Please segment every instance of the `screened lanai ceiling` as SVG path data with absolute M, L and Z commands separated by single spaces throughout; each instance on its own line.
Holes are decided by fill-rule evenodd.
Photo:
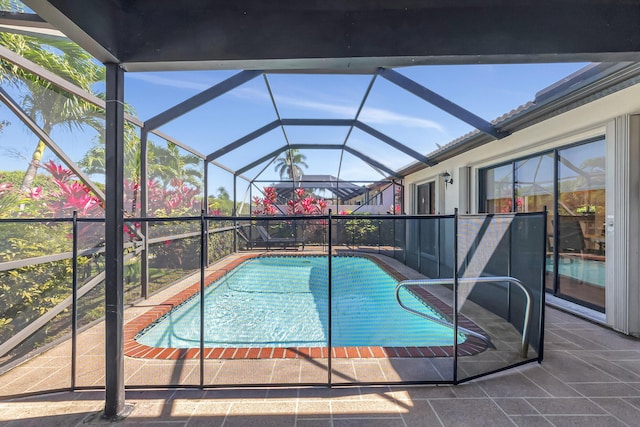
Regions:
M 637 58 L 638 50 L 637 7 L 621 1 L 585 1 L 577 11 L 574 2 L 556 2 L 552 5 L 514 1 L 392 1 L 372 2 L 350 0 L 334 2 L 195 1 L 185 5 L 161 2 L 94 1 L 89 9 L 85 2 L 74 0 L 26 1 L 27 5 L 54 27 L 59 29 L 103 62 L 116 62 L 129 71 L 220 69 L 242 68 L 246 71 L 220 71 L 214 79 L 174 78 L 154 73 L 127 73 L 127 80 L 166 82 L 166 90 L 154 93 L 151 112 L 143 115 L 145 131 L 157 130 L 224 170 L 250 180 L 278 180 L 279 163 L 295 149 L 310 166 L 306 174 L 324 174 L 351 181 L 371 182 L 399 176 L 409 165 L 421 167 L 437 164 L 438 159 L 430 156 L 458 136 L 466 134 L 481 135 L 484 142 L 505 137 L 509 132 L 488 120 L 518 105 L 510 105 L 494 114 L 476 114 L 477 106 L 438 90 L 438 83 L 413 72 L 421 67 L 393 68 L 404 65 L 482 62 L 516 62 L 527 51 L 527 61 Z M 571 79 L 575 83 L 584 83 L 610 65 L 595 65 Z M 195 94 L 190 98 L 172 97 L 171 84 L 192 88 Z M 140 113 L 146 100 L 131 103 Z
M 543 71 L 553 67 L 547 64 L 527 69 L 504 65 L 513 76 L 507 81 L 500 81 L 499 67 L 466 66 L 461 68 L 416 67 L 396 69 L 378 69 L 375 73 L 354 75 L 273 73 L 258 71 L 199 73 L 130 73 L 127 77 L 151 88 L 165 87 L 172 107 L 158 106 L 159 96 L 149 103 L 142 97 L 133 97 L 132 105 L 152 104 L 144 110 L 153 114 L 145 123 L 145 128 L 159 130 L 189 144 L 208 160 L 252 181 L 278 181 L 283 159 L 287 159 L 292 149 L 302 157 L 301 174 L 326 175 L 353 182 L 367 183 L 402 176 L 398 171 L 408 165 L 430 166 L 437 163 L 456 137 L 462 135 L 482 136 L 488 140 L 500 139 L 510 133 L 502 128 L 502 121 L 541 107 L 569 92 L 577 90 L 621 70 L 620 64 L 603 63 L 599 64 L 564 64 L 558 71 L 547 75 L 549 86 L 535 95 L 526 92 L 522 87 L 531 87 L 532 73 L 544 82 Z M 501 103 L 499 92 L 524 91 L 523 106 Z M 513 112 L 492 123 L 472 112 L 471 108 L 481 109 L 486 116 L 489 103 L 494 109 L 493 118 L 516 107 Z M 187 99 L 171 96 L 177 86 L 190 86 L 195 95 Z M 443 75 L 459 79 L 454 90 L 442 83 Z M 562 75 L 572 68 L 578 70 L 568 76 Z M 487 86 L 482 90 L 477 87 L 483 83 Z
M 223 166 L 251 180 L 273 178 L 278 167 L 291 156 L 299 155 L 304 169 L 311 160 L 314 166 L 309 173 L 331 175 L 341 179 L 371 181 L 387 177 L 398 178 L 397 169 L 413 161 L 429 166 L 437 163 L 424 154 L 451 140 L 442 123 L 458 122 L 470 130 L 476 129 L 494 138 L 502 138 L 508 134 L 477 115 L 435 93 L 419 83 L 392 69 L 380 69 L 370 75 L 304 75 L 274 74 L 258 71 L 245 71 L 234 73 L 209 88 L 146 120 L 145 127 L 148 131 L 156 129 L 181 139 L 180 134 L 189 135 L 187 141 L 206 156 L 207 160 Z

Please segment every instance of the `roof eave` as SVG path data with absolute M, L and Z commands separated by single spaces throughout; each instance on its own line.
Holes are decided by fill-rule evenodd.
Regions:
M 546 120 L 636 84 L 640 82 L 640 63 L 626 63 L 612 64 L 607 75 L 596 78 L 581 87 L 573 87 L 546 99 L 541 102 L 534 102 L 531 106 L 501 120 L 497 120 L 493 123 L 502 130 L 512 134 Z M 488 135 L 475 131 L 427 155 L 430 158 L 439 163 L 452 158 L 496 140 Z M 425 164 L 413 162 L 398 170 L 398 174 L 404 177 L 428 168 Z

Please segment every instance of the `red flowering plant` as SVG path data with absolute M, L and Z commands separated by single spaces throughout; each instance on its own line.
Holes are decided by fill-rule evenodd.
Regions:
M 175 217 L 196 216 L 200 214 L 201 205 L 200 188 L 188 184 L 179 179 L 175 178 L 169 181 L 168 185 L 163 186 L 160 181 L 153 179 L 148 180 L 147 184 L 148 206 L 148 216 L 160 218 Z M 188 269 L 197 268 L 199 260 L 199 238 L 171 239 L 164 240 L 162 244 L 153 247 L 153 258 L 151 262 L 152 267 Z M 160 238 L 200 231 L 200 225 L 198 221 L 173 221 L 169 222 L 149 222 L 149 238 Z
M 103 216 L 100 201 L 84 183 L 78 181 L 72 171 L 49 160 L 41 166 L 49 174 L 41 174 L 35 179 L 36 186 L 21 193 L 16 184 L 0 183 L 0 216 L 8 218 L 26 217 L 43 219 L 41 223 L 25 223 L 4 228 L 3 240 L 0 244 L 0 261 L 19 256 L 27 258 L 46 254 L 67 252 L 71 249 L 70 241 L 72 236 L 70 223 L 49 222 L 49 218 L 70 217 L 75 210 L 81 218 L 95 218 Z M 71 261 L 66 259 L 45 266 L 38 264 L 27 266 L 15 271 L 25 272 L 24 277 L 40 283 L 42 287 L 57 286 L 63 282 L 66 288 Z M 79 222 L 78 227 L 78 245 L 80 250 L 100 245 L 104 238 L 103 224 L 99 222 Z M 90 276 L 94 265 L 91 257 L 78 257 L 80 280 Z
M 290 237 L 302 234 L 306 242 L 321 242 L 327 224 L 326 220 L 307 220 L 303 221 L 290 221 L 280 223 L 276 226 L 274 222 L 271 222 L 270 232 L 280 237 Z M 294 190 L 292 199 L 287 200 L 285 204 L 286 208 L 285 213 L 292 216 L 303 215 L 322 215 L 326 213 L 327 203 L 323 198 L 318 198 L 314 195 L 306 192 L 305 189 L 299 188 Z M 263 187 L 264 197 L 253 197 L 254 208 L 252 212 L 256 215 L 267 215 L 272 216 L 277 214 L 282 211 L 276 207 L 276 203 L 278 196 L 275 187 Z
M 77 179 L 72 171 L 50 160 L 42 166 L 51 174 L 53 182 L 58 189 L 44 194 L 41 186 L 31 190 L 31 198 L 34 202 L 41 201 L 48 214 L 54 217 L 69 217 L 75 210 L 80 218 L 98 218 L 104 216 L 101 200 L 96 196 L 88 186 Z M 87 245 L 92 246 L 103 240 L 103 226 L 98 223 L 79 223 L 78 228 L 78 237 L 81 241 L 80 247 Z
M 253 215 L 274 215 L 278 213 L 278 209 L 275 205 L 277 200 L 277 195 L 275 187 L 264 187 L 263 190 L 264 197 L 261 198 L 256 196 L 253 197 L 253 202 L 255 206 L 253 210 Z

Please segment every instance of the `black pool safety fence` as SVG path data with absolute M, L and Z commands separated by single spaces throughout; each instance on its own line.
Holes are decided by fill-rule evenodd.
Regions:
M 546 212 L 535 213 L 480 215 L 338 215 L 245 217 L 199 216 L 172 218 L 126 218 L 124 233 L 124 328 L 120 331 L 105 330 L 105 220 L 96 218 L 0 219 L 0 398 L 64 390 L 105 389 L 105 335 L 120 334 L 124 342 L 124 380 L 127 388 L 176 387 L 385 385 L 396 384 L 455 384 L 543 359 L 546 237 Z

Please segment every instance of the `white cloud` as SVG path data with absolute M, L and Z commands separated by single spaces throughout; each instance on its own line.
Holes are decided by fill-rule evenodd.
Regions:
M 235 89 L 230 93 L 237 98 L 253 101 L 259 101 L 262 103 L 267 102 L 271 103 L 270 98 L 266 89 L 263 90 L 259 90 L 254 87 L 242 86 Z
M 365 107 L 360 116 L 360 120 L 372 124 L 388 124 L 411 128 L 432 129 L 447 135 L 447 133 L 444 128 L 437 122 L 430 120 L 412 116 L 400 114 L 389 110 L 369 107 Z M 319 111 L 339 116 L 354 117 L 357 111 L 357 107 L 323 102 L 314 101 L 303 99 L 276 95 L 276 102 L 304 109 L 314 111 Z
M 434 121 L 417 117 L 400 114 L 389 110 L 374 108 L 365 108 L 362 112 L 360 118 L 363 122 L 379 124 L 391 124 L 406 127 L 428 129 L 433 129 L 444 134 L 447 133 L 443 127 L 438 123 Z
M 295 107 L 313 111 L 319 111 L 341 116 L 354 117 L 357 111 L 357 107 L 328 103 L 320 102 L 297 98 L 275 95 L 276 102 L 286 104 Z
M 202 91 L 211 87 L 211 84 L 202 83 L 186 80 L 164 77 L 153 74 L 133 73 L 129 73 L 127 77 L 143 81 L 152 84 L 182 89 L 190 89 L 198 91 Z

